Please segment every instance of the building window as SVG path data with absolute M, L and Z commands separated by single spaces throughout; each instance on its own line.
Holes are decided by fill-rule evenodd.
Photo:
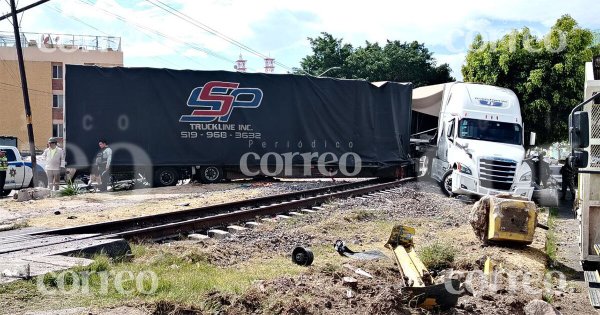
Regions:
M 52 65 L 52 78 L 55 79 L 62 79 L 63 77 L 63 70 L 62 65 Z
M 63 124 L 53 124 L 53 131 L 52 136 L 55 137 L 63 137 Z
M 53 95 L 53 108 L 62 108 L 64 104 L 64 96 L 62 95 Z

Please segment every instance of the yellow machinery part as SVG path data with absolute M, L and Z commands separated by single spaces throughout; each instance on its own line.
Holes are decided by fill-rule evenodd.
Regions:
M 488 240 L 493 241 L 510 241 L 528 244 L 532 244 L 537 221 L 537 209 L 534 202 L 521 200 L 491 197 L 490 200 L 489 214 L 488 235 Z
M 410 283 L 407 285 L 414 287 L 424 287 L 425 285 L 421 276 L 422 272 L 417 265 L 422 265 L 422 262 L 417 258 L 418 263 L 416 264 L 412 257 L 417 257 L 412 248 L 408 251 L 402 246 L 397 246 L 393 251 L 400 270 L 409 281 Z

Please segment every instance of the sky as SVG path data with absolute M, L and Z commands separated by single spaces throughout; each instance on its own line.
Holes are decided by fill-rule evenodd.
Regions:
M 285 73 L 300 65 L 301 59 L 312 52 L 307 38 L 316 38 L 324 31 L 356 47 L 364 45 L 365 41 L 385 44 L 385 40 L 416 41 L 424 43 L 433 53 L 438 63 L 448 63 L 453 70 L 452 75 L 460 80 L 462 76 L 460 72 L 469 45 L 476 33 L 481 33 L 486 40 L 494 40 L 514 29 L 529 27 L 533 34 L 544 35 L 561 15 L 570 14 L 582 27 L 594 30 L 600 29 L 597 0 L 548 1 L 542 0 L 471 1 L 467 0 L 444 1 L 432 0 L 409 1 L 299 0 L 52 0 L 22 14 L 20 24 L 23 32 L 109 36 L 120 38 L 125 66 L 204 70 L 222 70 L 235 71 L 234 62 L 241 56 L 247 60 L 248 72 L 264 72 L 264 57 L 268 56 L 276 60 L 275 73 Z M 186 16 L 182 18 L 168 12 L 161 8 L 165 3 Z M 12 32 L 12 26 L 8 20 L 0 21 L 0 31 Z M 0 15 L 10 12 L 9 1 L 0 1 Z M 19 8 L 37 1 L 17 0 Z M 1 32 L 0 36 L 12 36 Z

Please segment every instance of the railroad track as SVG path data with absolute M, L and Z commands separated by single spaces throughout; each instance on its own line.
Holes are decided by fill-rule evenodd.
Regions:
M 115 258 L 127 257 L 131 250 L 128 240 L 147 240 L 156 241 L 179 237 L 195 232 L 203 232 L 241 222 L 287 213 L 293 210 L 310 208 L 314 209 L 331 200 L 372 195 L 393 193 L 410 178 L 391 182 L 371 180 L 344 184 L 234 202 L 218 205 L 134 218 L 23 234 L 0 234 L 0 269 L 16 274 L 26 270 L 25 278 L 42 275 L 54 271 L 64 270 L 79 265 L 88 265 L 94 262 L 88 259 L 101 252 Z M 7 278 L 0 274 L 0 283 L 13 281 L 19 278 Z
M 119 237 L 129 240 L 158 240 L 176 237 L 196 231 L 206 231 L 211 228 L 222 227 L 239 222 L 250 221 L 262 217 L 284 214 L 290 211 L 318 206 L 330 200 L 361 196 L 371 193 L 392 189 L 412 179 L 412 178 L 388 182 L 383 182 L 379 180 L 371 180 L 337 185 L 246 200 L 173 212 L 114 221 L 50 230 L 30 234 L 35 236 L 48 235 L 101 234 L 111 237 Z

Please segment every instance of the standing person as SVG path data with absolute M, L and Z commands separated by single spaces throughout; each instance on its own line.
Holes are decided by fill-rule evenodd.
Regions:
M 6 157 L 6 155 L 4 151 L 0 151 L 0 195 L 3 195 L 4 188 L 6 176 L 6 172 L 8 168 L 8 161 Z
M 98 171 L 101 178 L 100 191 L 107 191 L 107 187 L 109 183 L 111 175 L 110 169 L 112 158 L 112 150 L 108 147 L 108 143 L 104 138 L 99 141 L 99 146 L 101 150 L 98 154 L 96 159 L 98 167 Z
M 565 161 L 565 164 L 561 167 L 560 172 L 562 176 L 562 195 L 561 200 L 565 200 L 567 191 L 567 187 L 570 190 L 573 201 L 575 199 L 575 195 L 574 184 L 576 176 L 576 172 L 571 165 L 571 155 L 569 155 Z
M 48 183 L 48 188 L 51 190 L 59 190 L 60 175 L 60 171 L 61 167 L 64 163 L 65 158 L 63 149 L 57 146 L 57 138 L 51 138 L 48 140 L 49 146 L 44 151 L 42 155 L 46 162 L 45 169 L 47 177 Z
M 539 172 L 538 172 L 542 186 L 545 188 L 547 187 L 547 183 L 549 178 L 551 174 L 549 163 L 544 160 L 546 153 L 547 152 L 543 151 L 539 154 L 538 158 L 539 160 Z

